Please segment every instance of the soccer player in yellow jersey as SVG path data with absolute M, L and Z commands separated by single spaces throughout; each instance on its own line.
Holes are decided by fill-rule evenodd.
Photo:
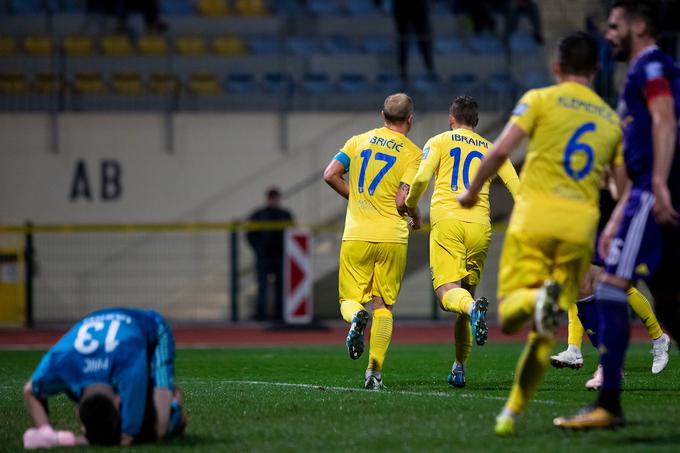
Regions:
M 331 161 L 324 172 L 324 179 L 336 192 L 348 200 L 343 240 L 340 253 L 339 286 L 340 309 L 343 317 L 351 325 L 345 342 L 351 359 L 360 358 L 364 348 L 363 333 L 370 317 L 364 306 L 371 301 L 373 317 L 371 329 L 369 361 L 365 377 L 365 389 L 376 390 L 382 388 L 382 370 L 385 357 L 391 339 L 393 322 L 392 309 L 400 290 L 406 263 L 409 220 L 397 211 L 397 206 L 403 204 L 422 155 L 421 150 L 406 137 L 411 128 L 413 120 L 413 101 L 401 92 L 385 98 L 382 113 L 384 126 L 350 138 Z M 414 229 L 420 228 L 420 215 L 416 210 L 409 222 Z M 345 173 L 349 174 L 347 180 L 342 177 Z
M 483 296 L 473 301 L 475 288 L 478 284 L 487 254 L 491 233 L 488 195 L 490 181 L 485 183 L 480 193 L 480 198 L 472 209 L 462 208 L 456 199 L 457 195 L 463 192 L 492 144 L 474 131 L 478 121 L 477 103 L 471 96 L 459 96 L 452 103 L 449 110 L 450 130 L 430 138 L 425 145 L 422 160 L 405 203 L 408 214 L 415 215 L 418 201 L 426 189 L 433 174 L 436 175 L 430 213 L 432 228 L 430 235 L 430 263 L 434 288 L 442 309 L 458 314 L 455 324 L 455 361 L 447 380 L 453 387 L 465 387 L 464 366 L 471 350 L 473 336 L 477 345 L 482 345 L 486 342 L 488 331 L 485 319 L 488 302 Z M 507 161 L 499 170 L 499 175 L 514 196 L 520 181 L 511 162 Z
M 471 207 L 475 205 L 486 180 L 496 173 L 511 152 L 528 135 L 530 139 L 527 157 L 520 176 L 520 185 L 502 251 L 499 275 L 499 317 L 504 333 L 514 333 L 533 318 L 534 325 L 518 363 L 510 396 L 496 420 L 495 433 L 501 436 L 514 435 L 516 421 L 535 393 L 549 364 L 549 357 L 560 313 L 574 303 L 578 295 L 580 285 L 591 259 L 599 213 L 598 205 L 599 185 L 604 168 L 613 162 L 617 148 L 621 145 L 622 135 L 617 115 L 590 87 L 590 80 L 597 70 L 598 52 L 596 42 L 586 33 L 576 32 L 560 40 L 553 70 L 558 83 L 549 87 L 529 91 L 521 98 L 505 128 L 483 161 L 467 192 L 458 198 L 462 206 Z

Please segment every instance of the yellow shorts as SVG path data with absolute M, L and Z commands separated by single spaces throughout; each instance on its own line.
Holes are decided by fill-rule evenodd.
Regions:
M 444 284 L 464 280 L 471 286 L 476 286 L 479 282 L 486 257 L 491 236 L 491 229 L 489 225 L 461 221 L 454 219 L 447 219 L 437 222 L 430 233 L 430 264 L 432 273 L 433 285 L 435 289 Z
M 381 297 L 386 305 L 394 304 L 399 293 L 406 266 L 407 244 L 397 243 L 377 243 L 361 241 L 342 241 L 340 256 L 339 283 L 339 298 L 341 303 L 345 300 L 352 300 L 364 304 L 370 301 L 373 296 Z
M 498 294 L 499 300 L 519 289 L 540 287 L 546 279 L 552 279 L 560 283 L 562 290 L 560 295 L 559 304 L 563 310 L 567 310 L 570 305 L 576 301 L 583 278 L 589 267 L 593 252 L 592 245 L 570 243 L 552 238 L 533 235 L 522 235 L 515 233 L 507 233 L 500 259 Z

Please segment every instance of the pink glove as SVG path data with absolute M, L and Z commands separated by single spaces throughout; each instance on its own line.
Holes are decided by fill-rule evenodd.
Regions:
M 50 425 L 45 425 L 39 428 L 30 428 L 23 434 L 24 449 L 49 448 L 59 446 L 72 446 L 76 445 L 76 437 L 71 431 L 55 431 Z

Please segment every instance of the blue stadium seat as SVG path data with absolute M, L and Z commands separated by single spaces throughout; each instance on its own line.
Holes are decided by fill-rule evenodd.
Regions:
M 369 36 L 364 38 L 362 45 L 366 52 L 372 54 L 378 54 L 382 55 L 394 53 L 394 44 L 393 39 L 385 36 Z
M 378 75 L 376 79 L 377 89 L 382 93 L 393 93 L 402 90 L 402 84 L 400 79 L 395 73 L 391 73 L 383 72 Z
M 59 11 L 67 13 L 75 13 L 84 11 L 84 5 L 82 1 L 78 0 L 59 0 Z
M 336 35 L 325 38 L 323 44 L 323 50 L 330 54 L 341 54 L 352 53 L 357 50 L 354 44 L 351 39 L 346 36 Z
M 450 54 L 457 53 L 461 53 L 465 52 L 465 47 L 461 39 L 453 36 L 449 36 L 447 37 L 438 37 L 434 39 L 433 47 L 436 53 L 445 55 Z
M 487 83 L 488 88 L 496 92 L 504 94 L 512 93 L 514 89 L 514 82 L 511 75 L 505 72 L 499 72 L 491 75 Z
M 344 0 L 344 8 L 350 16 L 366 16 L 375 14 L 379 12 L 375 6 L 374 0 Z
M 163 0 L 159 2 L 160 6 L 160 10 L 161 14 L 166 15 L 191 15 L 195 14 L 195 8 L 194 3 L 190 0 Z
M 414 79 L 412 84 L 415 91 L 423 93 L 427 93 L 438 92 L 441 87 L 438 78 L 433 74 L 418 74 Z
M 285 43 L 286 51 L 290 53 L 295 55 L 308 56 L 314 53 L 317 47 L 315 42 L 313 38 L 298 36 L 293 36 L 288 38 Z
M 449 82 L 451 86 L 451 90 L 455 92 L 456 95 L 466 94 L 470 94 L 473 88 L 477 85 L 478 81 L 476 76 L 472 73 L 461 73 L 451 75 Z
M 276 15 L 291 16 L 299 16 L 306 12 L 303 6 L 299 0 L 276 0 L 273 4 L 273 10 Z
M 517 53 L 528 53 L 532 52 L 536 50 L 538 46 L 534 38 L 530 33 L 524 32 L 518 32 L 513 34 L 510 38 L 510 48 L 512 52 Z
M 333 88 L 327 75 L 323 73 L 306 73 L 303 78 L 301 85 L 302 90 L 309 93 L 318 94 L 325 94 L 333 92 Z
M 228 75 L 225 81 L 225 85 L 228 92 L 241 94 L 246 93 L 253 93 L 258 91 L 258 87 L 253 74 L 247 73 L 236 73 Z
M 57 4 L 56 0 L 51 0 L 47 1 L 41 0 L 11 0 L 9 3 L 10 11 L 16 14 L 39 14 L 43 13 L 48 9 L 54 11 L 56 10 Z
M 352 73 L 341 74 L 338 85 L 339 91 L 344 93 L 351 94 L 361 94 L 366 93 L 371 91 L 371 86 L 367 81 L 363 74 Z
M 264 78 L 263 83 L 263 87 L 267 92 L 280 94 L 285 93 L 289 93 L 291 90 L 293 85 L 291 76 L 289 74 L 281 73 L 267 73 Z
M 554 84 L 555 82 L 551 76 L 547 72 L 543 71 L 535 71 L 527 74 L 522 83 L 523 88 L 526 90 L 545 87 Z
M 321 16 L 326 16 L 339 15 L 341 12 L 338 4 L 336 0 L 307 0 L 307 7 L 310 13 L 314 15 Z
M 281 50 L 281 44 L 279 40 L 275 37 L 271 36 L 258 36 L 250 39 L 248 44 L 252 53 L 258 55 L 269 55 L 279 53 Z
M 503 46 L 499 39 L 495 36 L 491 35 L 481 35 L 475 37 L 471 39 L 470 44 L 471 48 L 475 53 L 487 55 L 498 55 L 503 53 Z

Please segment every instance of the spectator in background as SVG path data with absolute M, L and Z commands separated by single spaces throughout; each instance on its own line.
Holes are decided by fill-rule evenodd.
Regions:
M 407 70 L 408 62 L 409 44 L 408 33 L 414 33 L 428 74 L 434 77 L 434 68 L 432 46 L 432 37 L 430 20 L 429 15 L 429 0 L 393 0 L 393 15 L 397 32 L 398 65 L 401 79 L 405 85 L 408 81 L 408 75 Z M 378 8 L 381 4 L 382 0 L 374 0 Z
M 160 19 L 160 4 L 159 0 L 88 0 L 88 10 L 100 12 L 115 15 L 117 22 L 117 31 L 124 33 L 129 32 L 128 17 L 131 12 L 141 12 L 143 16 L 147 32 L 164 32 L 167 28 L 167 24 Z
M 256 265 L 258 292 L 256 306 L 256 320 L 267 320 L 267 304 L 270 288 L 270 278 L 274 278 L 275 319 L 282 320 L 283 314 L 283 228 L 257 230 L 248 230 L 247 239 L 256 256 Z M 289 211 L 280 207 L 281 195 L 278 188 L 272 187 L 266 191 L 266 205 L 252 213 L 249 218 L 249 222 L 293 222 L 293 217 Z
M 540 10 L 534 0 L 511 0 L 508 18 L 507 29 L 506 33 L 508 39 L 516 30 L 521 15 L 525 15 L 531 24 L 533 36 L 537 44 L 543 44 L 544 40 L 542 30 Z

